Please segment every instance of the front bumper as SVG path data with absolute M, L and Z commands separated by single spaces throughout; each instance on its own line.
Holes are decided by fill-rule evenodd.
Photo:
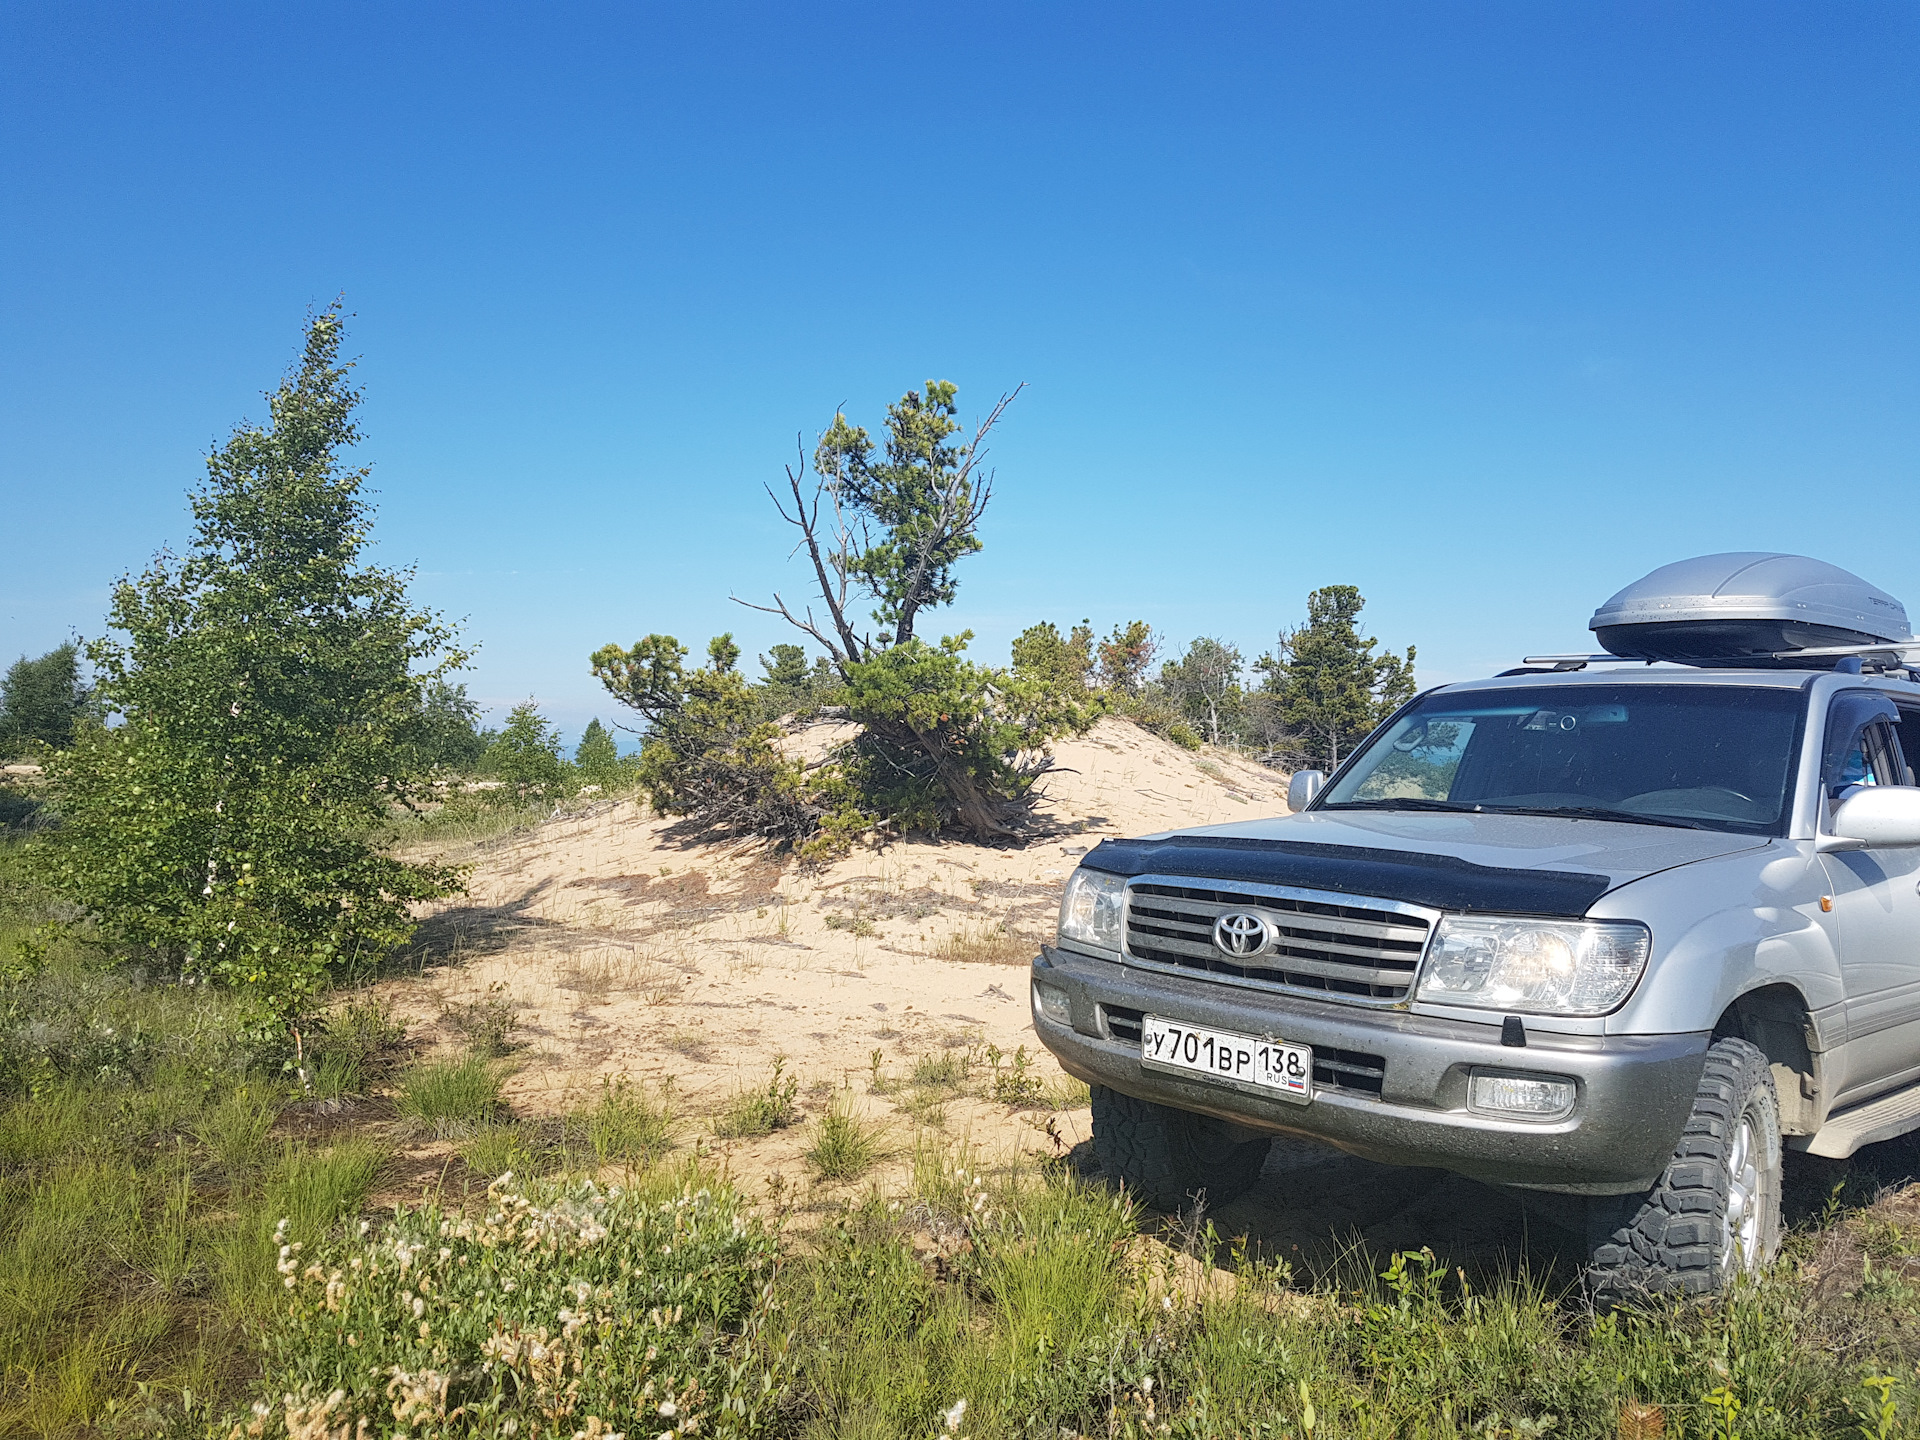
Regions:
M 1644 1036 L 1561 1035 L 1529 1029 L 1525 1047 L 1503 1046 L 1499 1026 L 1306 999 L 1138 968 L 1048 947 L 1033 963 L 1033 976 L 1068 993 L 1072 1020 L 1061 1024 L 1034 1008 L 1034 1030 L 1068 1072 L 1090 1083 L 1183 1110 L 1212 1115 L 1260 1132 L 1312 1137 L 1368 1159 L 1391 1164 L 1442 1168 L 1490 1183 L 1580 1193 L 1621 1193 L 1650 1187 L 1666 1166 L 1692 1106 L 1710 1036 L 1703 1033 Z M 1310 1045 L 1318 1057 L 1347 1051 L 1347 1060 L 1305 1105 L 1142 1066 L 1133 1015 L 1141 1013 Z M 1468 1076 L 1473 1067 L 1572 1078 L 1577 1091 L 1572 1111 L 1561 1120 L 1535 1121 L 1488 1116 L 1467 1108 Z

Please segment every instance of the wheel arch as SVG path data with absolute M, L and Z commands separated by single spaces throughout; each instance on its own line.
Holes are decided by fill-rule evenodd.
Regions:
M 1824 1113 L 1823 1051 L 1806 998 L 1792 984 L 1777 982 L 1750 989 L 1735 997 L 1723 1010 L 1713 1031 L 1712 1039 L 1741 1038 L 1759 1049 L 1768 1061 L 1775 1083 L 1783 1135 L 1811 1135 L 1817 1130 Z

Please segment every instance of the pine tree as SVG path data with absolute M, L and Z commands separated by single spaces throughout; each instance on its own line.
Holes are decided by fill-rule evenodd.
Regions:
M 1330 772 L 1376 725 L 1413 695 L 1415 648 L 1409 645 L 1403 658 L 1390 652 L 1374 655 L 1375 638 L 1360 639 L 1356 620 L 1365 603 L 1357 587 L 1336 584 L 1310 592 L 1307 624 L 1282 633 L 1275 650 L 1255 663 L 1266 676 L 1265 688 L 1278 697 L 1285 723 L 1308 742 L 1309 758 Z
M 192 496 L 195 535 L 184 557 L 163 552 L 141 576 L 124 578 L 112 592 L 109 635 L 88 647 L 109 725 L 88 726 L 50 773 L 63 822 L 52 855 L 56 881 L 110 932 L 169 963 L 250 988 L 274 1011 L 292 1012 L 312 998 L 330 967 L 377 958 L 411 935 L 410 903 L 455 892 L 455 870 L 390 858 L 373 841 L 394 804 L 416 792 L 411 760 L 421 744 L 421 688 L 464 662 L 448 627 L 407 600 L 407 574 L 362 561 L 374 513 L 364 493 L 367 469 L 347 467 L 341 454 L 359 439 L 337 305 L 308 320 L 302 359 L 269 398 L 269 424 L 242 424 L 208 462 L 207 478 Z

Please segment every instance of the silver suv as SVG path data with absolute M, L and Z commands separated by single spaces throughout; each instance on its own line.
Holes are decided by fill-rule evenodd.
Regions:
M 1222 1204 L 1253 1185 L 1275 1134 L 1311 1137 L 1379 1162 L 1446 1168 L 1497 1185 L 1582 1197 L 1596 1291 L 1605 1299 L 1647 1289 L 1704 1293 L 1771 1257 L 1779 1241 L 1782 1146 L 1834 1158 L 1920 1126 L 1920 794 L 1908 756 L 1920 761 L 1920 654 L 1898 602 L 1851 576 L 1803 557 L 1734 554 L 1669 565 L 1618 595 L 1593 618 L 1607 655 L 1552 656 L 1494 678 L 1427 691 L 1390 718 L 1333 774 L 1294 777 L 1295 815 L 1101 843 L 1066 885 L 1056 941 L 1033 962 L 1035 1030 L 1068 1071 L 1091 1084 L 1097 1157 L 1146 1201 L 1172 1210 L 1200 1191 Z

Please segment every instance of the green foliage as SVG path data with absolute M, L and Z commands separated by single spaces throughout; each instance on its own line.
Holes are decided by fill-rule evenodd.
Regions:
M 445 770 L 460 773 L 472 772 L 491 740 L 491 732 L 483 732 L 479 724 L 480 705 L 466 694 L 466 686 L 435 678 L 422 687 L 418 727 L 411 764 L 421 771 Z
M 1237 646 L 1204 635 L 1193 640 L 1179 659 L 1163 665 L 1159 684 L 1203 737 L 1215 745 L 1232 736 L 1245 708 L 1241 677 L 1245 663 Z
M 963 657 L 971 633 L 943 638 L 938 648 L 916 640 L 875 651 L 868 659 L 848 664 L 845 704 L 849 717 L 865 727 L 844 761 L 846 775 L 862 808 L 896 830 L 933 832 L 951 824 L 981 838 L 1014 833 L 1036 799 L 1034 784 L 1051 765 L 1047 741 L 1088 728 L 1101 713 L 1096 703 L 1049 680 L 977 666 Z
M 105 712 L 122 723 L 85 725 L 49 769 L 62 820 L 51 868 L 61 888 L 115 936 L 174 964 L 250 989 L 269 1010 L 292 1013 L 311 1001 L 330 967 L 383 954 L 412 934 L 410 904 L 454 893 L 459 876 L 443 866 L 399 862 L 373 843 L 392 803 L 413 793 L 416 777 L 406 770 L 421 733 L 420 687 L 462 661 L 445 625 L 408 604 L 405 574 L 361 563 L 373 513 L 362 492 L 368 471 L 344 467 L 339 453 L 358 440 L 337 306 L 309 320 L 302 360 L 269 398 L 270 425 L 243 425 L 208 461 L 208 477 L 192 498 L 196 535 L 184 557 L 162 554 L 141 577 L 122 579 L 112 594 L 112 635 L 88 646 Z
M 1137 695 L 1144 685 L 1152 662 L 1160 646 L 1146 622 L 1137 620 L 1123 625 L 1116 624 L 1109 636 L 1098 644 L 1096 655 L 1096 674 L 1101 687 L 1125 696 Z
M 1414 647 L 1409 646 L 1404 656 L 1374 653 L 1375 638 L 1360 639 L 1355 622 L 1366 601 L 1354 586 L 1334 585 L 1310 592 L 1306 624 L 1282 632 L 1275 650 L 1255 663 L 1266 676 L 1266 688 L 1278 699 L 1284 721 L 1303 738 L 1312 761 L 1330 772 L 1380 721 L 1414 695 Z
M 743 1138 L 763 1135 L 792 1126 L 800 1116 L 794 1104 L 799 1084 L 797 1077 L 785 1075 L 785 1056 L 776 1056 L 768 1083 L 764 1086 L 741 1091 L 731 1099 L 714 1127 L 714 1134 L 721 1138 Z
M 806 659 L 804 647 L 794 644 L 776 644 L 770 647 L 770 655 L 761 655 L 760 663 L 765 673 L 765 684 L 770 688 L 785 690 L 796 690 L 807 684 L 810 674 Z
M 784 1342 L 770 1324 L 775 1241 L 731 1189 L 636 1186 L 609 1195 L 591 1184 L 527 1186 L 495 1184 L 482 1211 L 469 1215 L 428 1205 L 401 1211 L 374 1235 L 288 1250 L 278 1266 L 292 1284 L 269 1329 L 257 1391 L 265 1433 L 354 1434 L 362 1420 L 386 1435 L 397 1419 L 406 1433 L 512 1435 L 692 1434 L 725 1436 L 768 1433 L 789 1389 Z
M 28 753 L 41 746 L 57 750 L 70 746 L 76 726 L 88 708 L 90 693 L 79 675 L 79 645 L 68 641 L 34 660 L 22 655 L 0 679 L 0 759 Z
M 628 767 L 623 764 L 612 734 L 597 717 L 591 720 L 576 749 L 573 763 L 582 781 L 607 788 L 618 784 L 629 774 Z
M 560 739 L 556 730 L 541 714 L 531 699 L 512 708 L 506 726 L 480 757 L 480 773 L 502 780 L 519 803 L 536 802 L 550 804 L 566 797 L 575 789 L 575 771 L 560 754 Z
M 958 588 L 951 567 L 960 559 L 983 548 L 974 528 L 986 494 L 972 479 L 972 447 L 952 443 L 962 427 L 955 418 L 957 386 L 945 381 L 928 381 L 923 392 L 909 391 L 887 409 L 885 456 L 879 460 L 867 431 L 838 414 L 816 447 L 814 464 L 850 517 L 865 530 L 863 543 L 846 557 L 846 572 L 879 602 L 872 618 L 893 629 L 892 644 L 910 642 L 919 609 L 951 604 Z
M 1074 695 L 1084 695 L 1088 689 L 1094 668 L 1092 632 L 1088 622 L 1083 621 L 1064 638 L 1050 621 L 1035 625 L 1022 632 L 1012 643 L 1012 672 L 1018 678 L 1037 681 L 1050 688 Z
M 819 714 L 822 708 L 836 702 L 840 689 L 839 677 L 825 657 L 816 657 L 809 667 L 804 649 L 801 645 L 777 644 L 758 659 L 764 673 L 764 680 L 755 689 L 763 719 L 776 721 L 788 718 L 809 719 Z
M 812 839 L 830 804 L 801 764 L 782 755 L 775 746 L 779 728 L 764 719 L 759 701 L 736 667 L 740 651 L 729 635 L 716 636 L 709 644 L 709 665 L 688 672 L 682 664 L 688 651 L 671 636 L 651 634 L 628 649 L 609 644 L 592 655 L 593 672 L 614 697 L 642 714 L 649 722 L 636 773 L 653 809 L 663 814 L 690 816 L 721 830 L 759 835 L 786 846 Z
M 867 1173 L 878 1159 L 880 1151 L 878 1137 L 873 1127 L 863 1123 L 842 1104 L 837 1104 L 815 1121 L 810 1142 L 805 1154 L 809 1165 L 822 1180 L 841 1181 L 856 1179 Z
M 394 1103 L 398 1113 L 438 1137 L 470 1134 L 476 1127 L 494 1123 L 506 1110 L 501 1095 L 501 1077 L 494 1063 L 483 1055 L 472 1055 L 422 1063 L 403 1075 Z

